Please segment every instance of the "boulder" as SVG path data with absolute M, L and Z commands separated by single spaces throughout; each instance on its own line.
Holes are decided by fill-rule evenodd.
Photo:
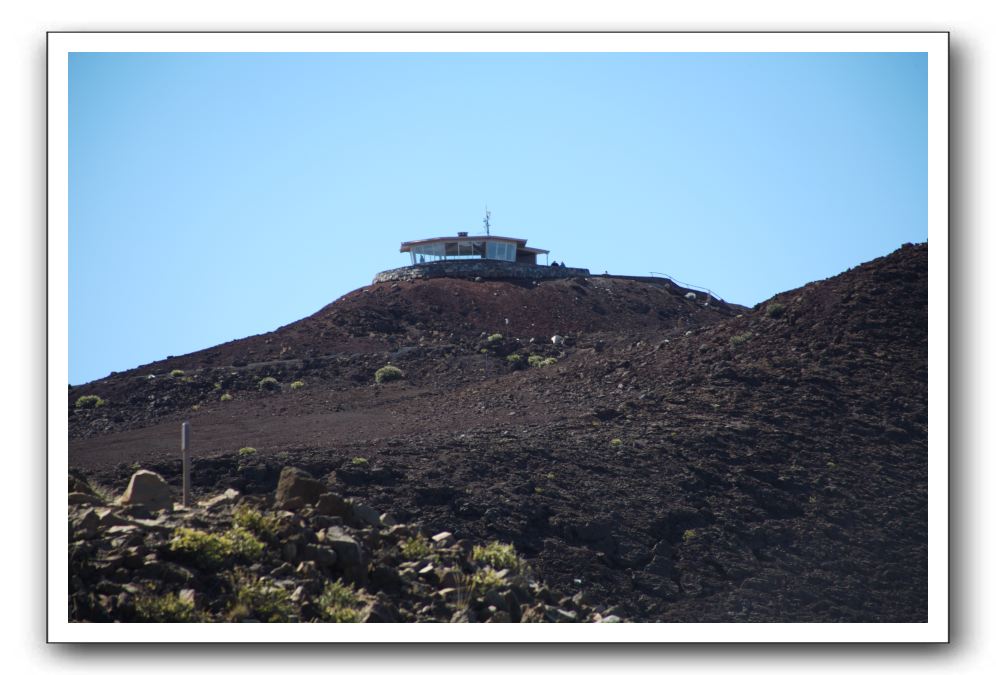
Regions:
M 316 513 L 323 516 L 348 517 L 351 511 L 350 506 L 340 495 L 328 492 L 320 495 L 316 504 Z
M 157 473 L 145 469 L 137 471 L 132 475 L 127 488 L 120 501 L 122 505 L 141 504 L 152 510 L 167 508 L 172 508 L 173 502 L 172 491 L 164 479 Z
M 325 532 L 324 543 L 334 551 L 341 566 L 346 569 L 362 566 L 365 562 L 363 551 L 358 542 L 341 528 L 337 527 L 329 527 Z
M 374 508 L 366 504 L 355 501 L 352 505 L 352 511 L 354 519 L 360 524 L 365 526 L 376 527 L 380 526 L 380 518 L 381 514 Z
M 98 496 L 90 493 L 82 492 L 70 492 L 68 496 L 68 505 L 103 505 L 106 503 Z
M 320 565 L 327 566 L 331 566 L 335 564 L 337 557 L 334 549 L 330 547 L 320 545 L 308 544 L 304 546 L 300 556 L 304 560 L 311 560 Z
M 449 531 L 443 531 L 432 536 L 432 540 L 437 544 L 441 546 L 447 546 L 452 544 L 455 540 L 454 536 Z
M 560 346 L 564 344 L 565 340 L 564 336 L 558 335 L 554 335 L 551 339 L 552 344 L 556 346 Z
M 93 538 L 97 533 L 100 522 L 98 514 L 92 509 L 88 509 L 77 518 L 70 521 L 72 525 L 72 538 L 75 540 Z
M 284 467 L 279 478 L 275 498 L 275 504 L 279 505 L 299 497 L 305 504 L 314 504 L 322 493 L 326 492 L 323 483 L 315 479 L 304 470 L 294 467 Z

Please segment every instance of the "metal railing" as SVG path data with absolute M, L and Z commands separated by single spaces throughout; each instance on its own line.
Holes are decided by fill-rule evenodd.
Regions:
M 650 276 L 654 278 L 661 278 L 666 279 L 681 287 L 704 292 L 708 295 L 710 300 L 715 299 L 721 302 L 726 302 L 722 298 L 708 288 L 703 287 L 679 281 L 666 273 L 650 272 Z

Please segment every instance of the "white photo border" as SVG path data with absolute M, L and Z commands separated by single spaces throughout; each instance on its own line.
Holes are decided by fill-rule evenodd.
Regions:
M 97 643 L 206 642 L 212 643 L 363 642 L 410 643 L 416 642 L 685 643 L 940 643 L 949 641 L 949 435 L 948 428 L 949 130 L 949 34 L 940 32 L 481 32 L 53 32 L 48 34 L 47 88 L 48 302 L 48 431 L 47 542 L 48 564 L 47 623 L 49 642 Z M 69 622 L 65 483 L 68 464 L 68 421 L 65 411 L 65 384 L 68 380 L 68 57 L 71 52 L 716 52 L 922 52 L 928 56 L 928 239 L 930 243 L 928 282 L 928 487 L 928 620 L 924 623 L 871 623 L 527 624 L 384 624 L 374 625 L 318 624 L 90 624 Z

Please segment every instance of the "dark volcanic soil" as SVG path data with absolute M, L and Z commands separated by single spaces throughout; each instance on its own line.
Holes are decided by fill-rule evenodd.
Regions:
M 459 537 L 512 541 L 546 582 L 565 594 L 583 590 L 596 602 L 621 606 L 636 621 L 926 621 L 927 393 L 927 245 L 911 245 L 833 278 L 778 295 L 753 310 L 685 297 L 685 289 L 607 276 L 532 285 L 440 279 L 378 285 L 355 291 L 306 319 L 269 333 L 153 364 L 69 390 L 70 464 L 99 483 L 122 485 L 137 463 L 178 482 L 178 422 L 190 419 L 197 453 L 193 484 L 204 493 L 231 485 L 247 493 L 273 491 L 281 466 L 292 463 L 329 480 L 343 493 L 435 530 L 449 530 Z M 374 371 L 389 362 L 403 369 L 406 379 L 375 386 Z M 75 400 L 89 393 L 107 399 L 103 407 L 77 410 Z M 551 366 L 527 367 L 528 355 L 557 358 Z M 275 391 L 259 391 L 260 377 L 279 380 Z M 260 450 L 252 459 L 238 458 L 243 445 Z M 566 344 L 551 345 L 553 334 L 568 336 Z

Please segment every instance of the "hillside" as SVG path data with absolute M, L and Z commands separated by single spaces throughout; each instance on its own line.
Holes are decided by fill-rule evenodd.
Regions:
M 751 310 L 685 297 L 684 290 L 636 280 L 596 277 L 528 285 L 436 279 L 360 288 L 312 316 L 272 332 L 137 369 L 70 390 L 70 465 L 93 482 L 120 490 L 137 463 L 178 482 L 178 421 L 189 418 L 195 438 L 194 488 L 205 495 L 230 487 L 249 495 L 272 493 L 283 465 L 301 466 L 341 493 L 431 531 L 449 530 L 460 539 L 511 541 L 545 583 L 566 596 L 582 591 L 586 600 L 636 621 L 926 621 L 927 385 L 927 245 L 912 245 L 824 281 L 783 293 Z M 388 361 L 404 370 L 405 379 L 376 386 L 373 373 Z M 74 407 L 79 395 L 99 395 L 107 404 L 90 410 Z M 529 355 L 557 360 L 542 367 L 527 367 Z M 264 376 L 279 381 L 272 391 L 259 389 Z M 243 445 L 259 449 L 251 457 L 238 456 Z M 567 335 L 565 344 L 551 345 L 552 334 Z

